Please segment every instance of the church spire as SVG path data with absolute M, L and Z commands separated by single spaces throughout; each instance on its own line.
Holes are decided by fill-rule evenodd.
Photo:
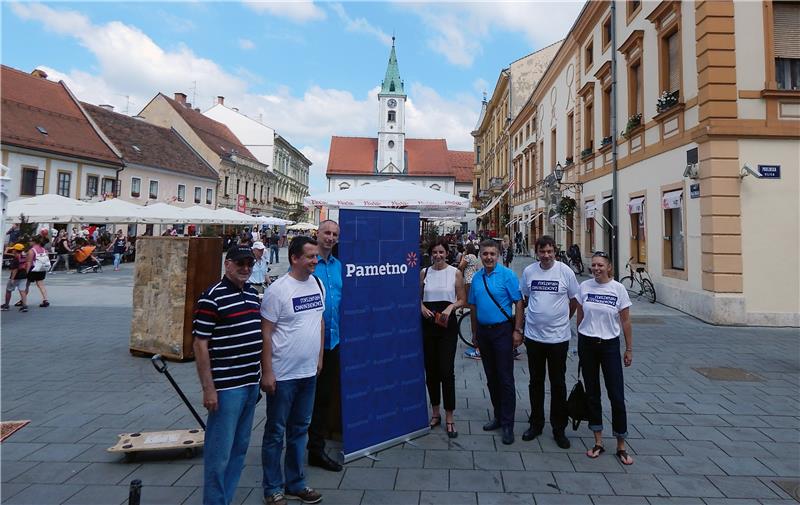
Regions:
M 404 90 L 403 82 L 400 78 L 399 69 L 396 56 L 395 47 L 395 38 L 393 35 L 392 40 L 392 45 L 385 77 L 382 83 L 381 94 L 388 94 L 405 95 Z

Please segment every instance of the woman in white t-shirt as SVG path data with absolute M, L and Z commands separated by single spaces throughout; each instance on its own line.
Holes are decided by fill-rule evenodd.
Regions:
M 617 440 L 616 458 L 624 465 L 633 465 L 633 460 L 624 447 L 627 434 L 627 419 L 624 395 L 623 364 L 626 368 L 632 364 L 632 330 L 629 311 L 631 302 L 625 287 L 613 279 L 613 268 L 608 254 L 598 251 L 592 255 L 591 270 L 594 278 L 581 283 L 578 298 L 577 320 L 579 339 L 578 344 L 579 360 L 586 386 L 589 428 L 594 432 L 595 445 L 585 453 L 589 458 L 597 458 L 604 450 L 602 439 L 602 417 L 601 392 L 599 378 L 601 368 L 612 411 L 612 432 Z M 625 336 L 625 351 L 622 361 L 619 354 L 620 332 Z
M 446 430 L 449 438 L 456 438 L 458 434 L 454 424 L 455 394 L 454 361 L 457 344 L 457 324 L 454 310 L 467 304 L 463 276 L 460 270 L 446 263 L 448 246 L 444 239 L 437 239 L 429 249 L 432 265 L 420 272 L 420 280 L 422 295 L 421 309 L 422 321 L 424 361 L 426 373 L 426 382 L 432 407 L 431 429 L 441 424 L 440 401 L 443 396 Z

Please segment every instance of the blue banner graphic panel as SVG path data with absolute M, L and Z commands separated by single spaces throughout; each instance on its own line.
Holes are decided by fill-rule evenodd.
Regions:
M 427 402 L 424 375 L 419 298 L 419 213 L 413 212 L 377 210 L 343 209 L 339 213 L 340 233 L 339 258 L 343 266 L 343 289 L 340 310 L 340 346 L 344 455 L 355 453 L 427 427 Z

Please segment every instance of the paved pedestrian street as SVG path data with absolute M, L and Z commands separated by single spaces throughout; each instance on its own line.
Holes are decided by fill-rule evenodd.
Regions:
M 490 406 L 480 361 L 463 358 L 463 345 L 456 358 L 458 439 L 448 439 L 441 426 L 424 437 L 348 464 L 340 474 L 308 468 L 309 484 L 323 492 L 325 504 L 572 504 L 731 505 L 795 503 L 800 470 L 800 346 L 797 329 L 714 327 L 662 305 L 633 301 L 634 365 L 624 371 L 629 419 L 629 448 L 636 462 L 627 468 L 617 462 L 611 449 L 594 461 L 583 455 L 593 439 L 584 422 L 576 433 L 568 429 L 573 448 L 565 451 L 556 446 L 547 427 L 543 436 L 529 443 L 521 440 L 529 411 L 526 358 L 516 361 L 517 403 L 514 445 L 502 446 L 499 433 L 484 433 L 480 426 L 489 419 Z M 191 428 L 197 424 L 163 376 L 155 372 L 148 359 L 130 356 L 128 348 L 131 315 L 132 265 L 125 264 L 120 272 L 81 275 L 60 273 L 47 278 L 52 307 L 39 309 L 39 293 L 32 288 L 29 313 L 13 311 L 2 313 L 2 420 L 30 419 L 30 423 L 2 443 L 2 502 L 10 504 L 126 504 L 130 480 L 142 479 L 142 504 L 201 504 L 202 456 L 188 458 L 180 452 L 127 460 L 107 452 L 121 432 Z M 260 449 L 264 418 L 264 400 L 258 406 L 251 444 L 235 503 L 262 503 Z M 200 412 L 204 412 L 194 363 L 169 363 L 170 371 Z M 568 361 L 568 388 L 575 382 L 577 355 Z M 531 260 L 525 257 L 514 260 L 518 273 Z

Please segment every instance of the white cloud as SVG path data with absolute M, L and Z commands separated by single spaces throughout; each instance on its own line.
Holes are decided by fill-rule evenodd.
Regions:
M 265 1 L 251 1 L 243 2 L 246 6 L 255 11 L 261 13 L 266 13 L 275 16 L 287 18 L 295 22 L 302 23 L 310 21 L 326 19 L 325 11 L 320 8 L 310 0 L 301 0 L 275 1 L 267 0 Z
M 251 50 L 255 48 L 255 44 L 252 40 L 244 38 L 239 38 L 238 40 L 238 44 L 241 50 Z
M 345 29 L 350 32 L 359 32 L 368 34 L 373 36 L 386 46 L 390 46 L 392 42 L 391 37 L 379 28 L 372 25 L 366 19 L 362 17 L 354 19 L 347 14 L 341 3 L 334 3 L 330 5 L 332 11 L 336 12 L 339 17 L 345 24 Z
M 490 85 L 486 80 L 482 78 L 479 78 L 474 81 L 473 82 L 473 89 L 479 93 L 483 93 L 488 91 Z
M 452 2 L 420 3 L 400 2 L 399 5 L 416 13 L 422 21 L 434 34 L 428 41 L 429 47 L 444 56 L 451 64 L 464 67 L 470 67 L 476 58 L 483 53 L 483 42 L 491 37 L 495 30 L 511 31 L 522 34 L 530 44 L 532 51 L 541 48 L 565 37 L 585 2 L 567 1 L 562 2 L 544 1 L 505 1 L 503 2 Z

